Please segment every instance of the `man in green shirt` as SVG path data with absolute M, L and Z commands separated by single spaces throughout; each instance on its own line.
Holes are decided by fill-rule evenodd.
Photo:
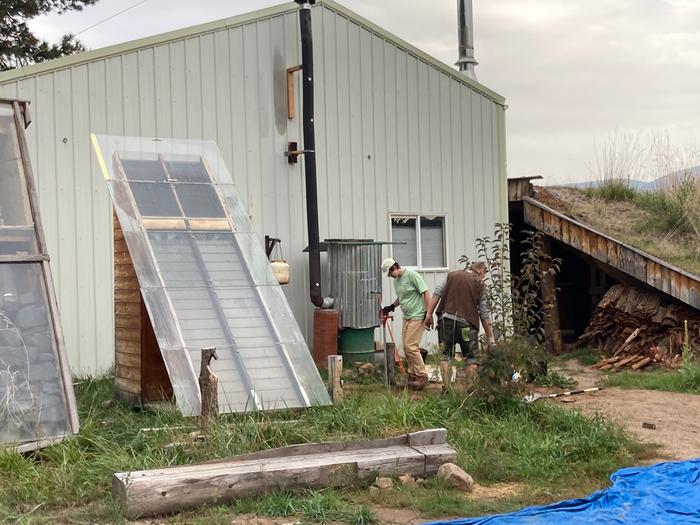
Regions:
M 401 267 L 392 257 L 382 261 L 382 272 L 395 280 L 394 284 L 397 298 L 393 303 L 383 308 L 384 315 L 393 312 L 396 306 L 400 306 L 403 314 L 402 341 L 405 354 L 408 362 L 409 380 L 409 387 L 416 389 L 421 389 L 429 382 L 419 347 L 424 331 L 424 325 L 430 300 L 428 289 L 421 275 L 415 271 Z

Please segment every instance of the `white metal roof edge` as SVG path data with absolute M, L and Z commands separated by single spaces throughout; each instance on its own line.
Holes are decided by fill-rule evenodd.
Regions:
M 317 4 L 323 5 L 339 14 L 348 18 L 354 21 L 366 29 L 393 43 L 410 54 L 430 64 L 449 76 L 478 92 L 500 105 L 505 106 L 505 97 L 490 89 L 430 55 L 377 25 L 369 20 L 333 0 L 317 0 Z
M 296 4 L 286 3 L 214 21 L 175 30 L 84 52 L 0 73 L 0 84 L 18 80 L 43 73 L 54 71 L 97 60 L 162 44 L 176 41 L 237 26 L 294 11 L 298 8 Z
M 298 10 L 297 4 L 291 2 L 231 17 L 155 35 L 106 47 L 56 59 L 0 73 L 0 85 L 45 73 L 68 68 L 81 64 L 133 51 L 237 26 Z M 333 0 L 317 0 L 317 5 L 321 5 L 357 23 L 366 29 L 378 35 L 414 56 L 426 62 L 456 80 L 485 96 L 500 105 L 505 106 L 505 98 L 478 82 L 473 80 L 372 22 Z

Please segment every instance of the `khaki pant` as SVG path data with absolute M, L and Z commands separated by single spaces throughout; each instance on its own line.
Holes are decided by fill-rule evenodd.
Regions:
M 423 320 L 409 320 L 403 319 L 402 336 L 403 347 L 408 363 L 408 368 L 409 374 L 416 375 L 426 375 L 425 366 L 419 348 L 424 331 Z

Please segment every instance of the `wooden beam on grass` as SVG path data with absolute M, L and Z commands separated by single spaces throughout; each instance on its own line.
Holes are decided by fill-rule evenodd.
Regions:
M 204 464 L 181 466 L 155 470 L 118 473 L 112 477 L 112 497 L 121 507 L 125 516 L 130 519 L 146 516 L 169 514 L 208 505 L 220 505 L 245 496 L 255 495 L 277 490 L 316 489 L 351 486 L 368 482 L 379 476 L 395 477 L 406 473 L 422 477 L 434 475 L 441 465 L 456 460 L 456 452 L 445 441 L 446 433 L 445 429 L 433 429 L 393 438 L 362 443 L 325 443 L 298 445 Z

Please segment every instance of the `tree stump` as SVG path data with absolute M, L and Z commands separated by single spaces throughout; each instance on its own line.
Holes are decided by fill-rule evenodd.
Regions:
M 218 415 L 218 378 L 209 365 L 212 359 L 218 359 L 215 347 L 206 347 L 201 349 L 201 362 L 199 380 L 199 384 L 201 396 L 201 412 L 199 418 L 199 426 L 204 430 L 208 430 Z

